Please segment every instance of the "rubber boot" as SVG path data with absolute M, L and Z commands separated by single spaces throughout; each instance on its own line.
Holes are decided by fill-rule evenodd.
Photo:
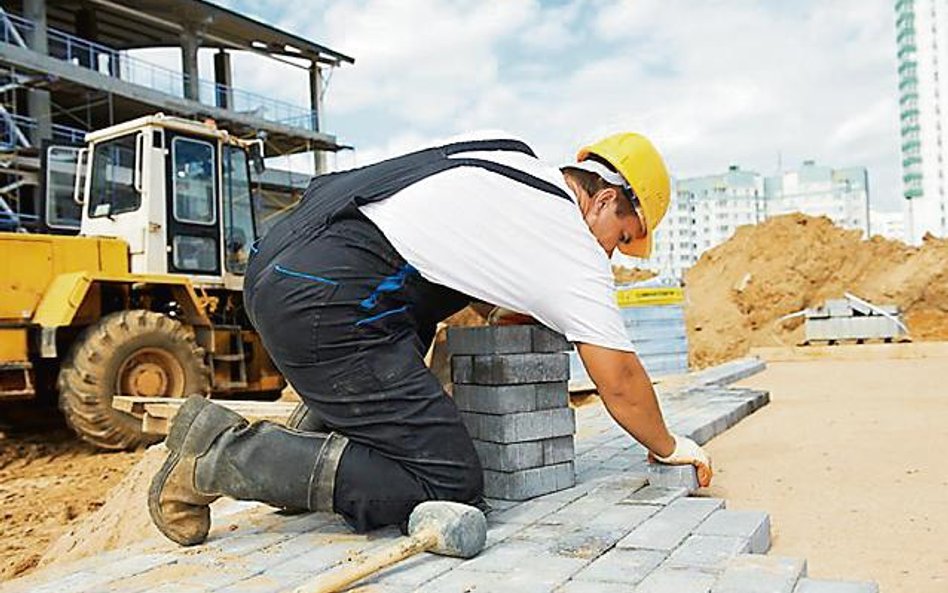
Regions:
M 209 504 L 218 498 L 218 494 L 198 492 L 194 485 L 195 466 L 199 457 L 204 455 L 222 432 L 235 427 L 246 426 L 247 422 L 243 417 L 223 407 L 212 404 L 203 397 L 195 395 L 190 397 L 180 408 L 173 420 L 165 445 L 170 451 L 164 463 L 152 480 L 148 497 L 149 512 L 156 527 L 168 538 L 182 545 L 193 545 L 204 541 L 210 528 Z
M 306 432 L 328 432 L 326 425 L 304 402 L 299 402 L 286 421 L 286 426 L 289 428 Z
M 158 529 L 170 539 L 182 545 L 194 545 L 205 541 L 210 528 L 209 504 L 223 494 L 243 500 L 257 500 L 276 506 L 302 507 L 311 510 L 332 511 L 336 467 L 348 440 L 343 436 L 299 432 L 264 421 L 250 425 L 239 415 L 200 397 L 192 397 L 183 405 L 175 418 L 166 444 L 171 451 L 167 460 L 153 479 L 149 493 L 149 511 Z
M 304 402 L 299 402 L 288 418 L 285 424 L 287 428 L 307 432 L 318 432 L 320 433 L 329 432 L 328 428 L 325 424 Z M 309 512 L 309 509 L 298 507 L 288 507 L 283 508 L 283 513 L 287 515 L 294 515 Z

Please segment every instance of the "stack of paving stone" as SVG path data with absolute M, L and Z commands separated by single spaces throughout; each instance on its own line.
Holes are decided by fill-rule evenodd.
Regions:
M 483 465 L 486 497 L 495 499 L 521 501 L 571 487 L 575 484 L 574 449 L 575 416 L 569 405 L 568 386 L 569 373 L 568 342 L 560 335 L 536 325 L 465 328 L 449 328 L 447 336 L 448 350 L 452 357 L 453 395 Z

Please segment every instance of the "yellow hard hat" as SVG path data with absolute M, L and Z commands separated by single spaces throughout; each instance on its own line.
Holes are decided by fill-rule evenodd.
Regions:
M 644 258 L 649 257 L 652 251 L 653 239 L 653 232 L 666 213 L 670 200 L 670 178 L 662 157 L 652 143 L 644 136 L 634 133 L 619 133 L 582 148 L 577 155 L 577 161 L 583 162 L 591 155 L 596 155 L 609 163 L 619 172 L 629 185 L 639 200 L 646 236 L 627 244 L 620 244 L 618 248 L 623 254 Z

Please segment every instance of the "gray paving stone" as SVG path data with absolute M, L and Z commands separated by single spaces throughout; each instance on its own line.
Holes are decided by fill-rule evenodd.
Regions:
M 685 488 L 671 488 L 659 486 L 648 485 L 634 492 L 622 500 L 622 504 L 638 504 L 667 505 L 682 497 L 687 496 L 688 492 Z
M 107 582 L 108 578 L 89 572 L 77 572 L 61 578 L 55 579 L 49 582 L 26 589 L 18 589 L 16 581 L 10 584 L 10 590 L 17 590 L 29 591 L 32 593 L 61 593 L 65 591 L 88 591 Z
M 475 355 L 452 355 L 452 379 L 455 384 L 501 385 L 548 382 L 560 382 L 569 379 L 569 361 L 567 353 L 529 353 L 523 354 Z
M 645 521 L 616 545 L 621 548 L 632 548 L 670 551 L 677 547 L 711 513 L 723 507 L 723 501 L 719 499 L 681 498 L 673 502 Z
M 769 515 L 761 511 L 733 510 L 719 510 L 707 518 L 695 531 L 695 535 L 715 535 L 741 537 L 746 538 L 749 542 L 748 552 L 752 554 L 764 554 L 769 550 L 771 542 L 771 527 Z
M 715 588 L 715 593 L 792 593 L 799 579 L 806 575 L 806 560 L 794 558 L 758 555 L 740 555 L 730 560 Z
M 594 484 L 589 482 L 578 482 L 575 486 L 553 493 L 544 495 L 536 499 L 537 502 L 551 502 L 560 503 L 564 505 L 586 495 L 590 490 L 594 488 Z
M 716 576 L 712 573 L 692 568 L 679 568 L 661 567 L 651 573 L 635 588 L 635 593 L 709 593 L 715 581 Z
M 587 581 L 571 580 L 554 590 L 554 593 L 629 593 L 629 584 L 595 581 Z
M 577 500 L 555 512 L 544 517 L 539 521 L 544 524 L 581 525 L 616 525 L 625 528 L 627 532 L 633 529 L 657 512 L 661 507 L 650 505 L 618 505 L 606 503 L 602 499 L 588 496 Z
M 462 420 L 472 438 L 477 440 L 500 443 L 513 443 L 540 440 L 564 436 L 571 436 L 575 431 L 575 412 L 569 408 L 556 409 L 501 415 L 494 415 L 465 412 L 460 413 Z
M 244 563 L 274 575 L 291 574 L 313 574 L 318 570 L 325 570 L 398 535 L 398 531 L 394 529 L 387 529 L 364 535 L 350 533 L 310 533 L 301 535 L 291 540 L 270 547 L 241 558 Z
M 509 500 L 527 500 L 545 494 L 572 487 L 575 483 L 575 470 L 572 462 L 565 463 L 511 472 L 500 472 L 489 470 L 484 470 L 484 492 L 487 497 Z
M 506 472 L 538 467 L 544 465 L 542 441 L 535 441 L 508 443 L 498 443 L 473 439 L 474 446 L 483 469 L 502 471 Z
M 879 588 L 875 582 L 867 581 L 851 581 L 819 580 L 804 578 L 799 581 L 793 593 L 879 593 Z
M 453 392 L 453 398 L 460 411 L 494 414 L 506 414 L 568 407 L 569 399 L 567 381 L 562 381 L 541 383 L 532 383 L 516 385 L 489 385 L 455 384 Z
M 567 462 L 574 460 L 572 435 L 534 441 L 511 443 L 498 443 L 474 439 L 474 445 L 483 468 L 488 469 L 507 472 Z
M 610 503 L 617 503 L 626 499 L 647 486 L 647 479 L 643 476 L 626 473 L 614 473 L 594 481 L 594 487 L 589 490 L 588 497 Z
M 695 492 L 699 487 L 696 468 L 692 465 L 668 465 L 657 463 L 649 463 L 647 468 L 649 483 L 652 485 L 670 488 L 684 488 L 689 494 Z
M 725 563 L 736 555 L 747 552 L 748 548 L 748 539 L 741 537 L 710 535 L 692 535 L 685 540 L 669 557 L 667 564 L 672 567 L 694 567 L 712 570 L 723 570 Z
M 666 557 L 664 552 L 645 550 L 630 550 L 614 549 L 605 553 L 579 572 L 573 577 L 573 581 L 587 581 L 625 583 L 629 585 L 634 585 L 640 582 L 652 571 L 657 568 Z
M 447 348 L 449 353 L 458 355 L 528 353 L 532 352 L 541 353 L 564 352 L 570 350 L 572 345 L 563 336 L 541 325 L 511 325 L 506 326 L 472 327 L 449 327 L 447 331 Z
M 242 580 L 222 588 L 215 589 L 213 593 L 283 593 L 303 584 L 308 582 L 312 579 L 312 575 L 296 575 L 292 577 L 285 576 L 277 577 L 266 574 L 259 574 L 246 579 Z
M 177 583 L 168 583 L 157 586 L 158 587 L 153 586 L 147 589 L 148 593 L 202 593 L 208 590 L 205 586 L 200 585 Z
M 552 542 L 543 541 L 539 538 L 535 541 L 520 539 L 519 532 L 517 536 L 507 541 L 503 545 L 489 548 L 473 559 L 466 561 L 457 569 L 451 572 L 466 572 L 478 574 L 489 573 L 499 573 L 512 576 L 516 574 L 531 575 L 537 578 L 549 579 L 557 584 L 564 582 L 588 563 L 585 559 L 560 555 L 547 549 Z
M 424 553 L 400 562 L 360 582 L 360 586 L 372 585 L 374 588 L 380 584 L 387 586 L 402 586 L 413 589 L 457 567 L 465 561 L 460 559 Z
M 505 541 L 509 539 L 524 528 L 524 524 L 518 523 L 495 522 L 488 524 L 487 537 L 485 544 L 485 549 Z
M 531 542 L 543 546 L 546 551 L 559 557 L 593 560 L 613 547 L 615 543 L 634 527 L 621 522 L 599 521 L 579 524 L 570 523 L 546 524 L 542 523 L 528 526 L 514 536 L 511 540 Z
M 530 524 L 539 521 L 552 514 L 564 506 L 565 502 L 552 501 L 548 501 L 543 498 L 536 498 L 523 503 L 517 504 L 510 508 L 496 513 L 492 513 L 487 516 L 489 523 L 509 523 Z
M 569 436 L 557 437 L 540 441 L 543 448 L 543 461 L 544 465 L 551 465 L 575 460 L 575 454 L 574 437 L 570 434 Z
M 463 570 L 453 570 L 416 589 L 414 593 L 509 593 L 513 591 L 520 593 L 550 593 L 564 581 L 542 574 L 519 572 L 513 572 L 509 574 L 480 572 Z

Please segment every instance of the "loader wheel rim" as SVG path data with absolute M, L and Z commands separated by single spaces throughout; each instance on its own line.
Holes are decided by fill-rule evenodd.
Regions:
M 156 348 L 142 348 L 132 353 L 122 362 L 117 375 L 117 393 L 139 397 L 184 397 L 185 370 L 179 361 L 170 353 L 164 350 Z

